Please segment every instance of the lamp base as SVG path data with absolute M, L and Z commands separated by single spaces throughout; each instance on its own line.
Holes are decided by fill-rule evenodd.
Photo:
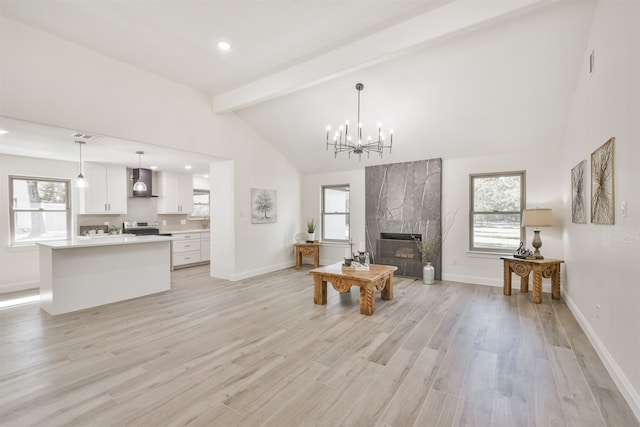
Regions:
M 542 242 L 540 236 L 540 230 L 534 230 L 534 237 L 532 241 L 532 245 L 535 249 L 533 256 L 537 259 L 544 259 L 539 250 L 542 245 Z

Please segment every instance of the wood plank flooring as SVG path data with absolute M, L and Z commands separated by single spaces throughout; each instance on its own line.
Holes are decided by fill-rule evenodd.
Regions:
M 0 310 L 0 425 L 11 426 L 391 426 L 640 426 L 566 305 L 544 296 L 542 304 L 531 304 L 531 293 L 503 297 L 501 289 L 446 281 L 429 286 L 409 278 L 396 278 L 393 301 L 377 299 L 374 316 L 359 315 L 358 287 L 343 295 L 329 287 L 327 306 L 313 305 L 313 281 L 307 265 L 299 271 L 289 269 L 237 282 L 208 278 L 208 265 L 172 272 L 172 291 L 51 318 L 36 303 Z

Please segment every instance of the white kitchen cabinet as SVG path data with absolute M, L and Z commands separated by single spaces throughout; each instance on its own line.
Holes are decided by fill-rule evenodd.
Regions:
M 79 214 L 127 214 L 127 190 L 126 167 L 122 165 L 107 164 L 90 162 L 85 162 L 83 166 L 83 171 L 90 187 L 79 191 Z
M 196 263 L 201 261 L 200 245 L 201 241 L 201 233 L 197 232 L 193 233 L 192 232 L 186 233 L 174 233 L 171 234 L 173 238 L 172 243 L 172 263 L 173 267 L 178 267 L 184 265 Z
M 210 233 L 208 230 L 202 232 L 198 231 L 192 232 L 172 232 L 172 264 L 174 268 L 197 263 L 205 263 L 210 261 Z
M 187 214 L 192 211 L 193 203 L 193 176 L 189 174 L 184 174 L 169 172 L 158 172 L 158 182 L 159 186 L 158 193 L 158 206 L 157 210 L 158 214 Z
M 210 261 L 210 235 L 209 231 L 206 231 L 201 233 L 201 245 L 200 243 L 201 252 L 200 256 L 201 262 L 205 262 Z

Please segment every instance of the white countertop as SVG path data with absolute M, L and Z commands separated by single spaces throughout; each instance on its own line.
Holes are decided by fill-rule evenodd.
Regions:
M 150 235 L 144 236 L 122 235 L 105 235 L 103 236 L 77 237 L 71 240 L 42 242 L 37 242 L 38 245 L 45 246 L 55 249 L 64 249 L 84 247 L 92 247 L 118 245 L 138 244 L 168 241 L 173 239 L 169 236 L 162 236 Z
M 161 229 L 158 231 L 162 234 L 178 234 L 199 233 L 209 233 L 211 229 L 205 229 L 199 228 L 201 229 L 189 229 L 171 230 Z

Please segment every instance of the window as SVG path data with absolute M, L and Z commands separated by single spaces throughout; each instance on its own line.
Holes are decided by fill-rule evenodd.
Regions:
M 322 240 L 343 241 L 349 241 L 350 237 L 349 214 L 350 207 L 349 202 L 349 185 L 339 185 L 335 186 L 322 186 Z
M 9 176 L 11 245 L 21 245 L 32 244 L 37 241 L 62 240 L 70 238 L 71 221 L 69 196 L 70 184 L 69 180 L 60 180 L 44 178 Z
M 475 251 L 498 252 L 513 252 L 519 247 L 520 241 L 524 241 L 524 230 L 520 227 L 522 210 L 525 205 L 525 171 L 470 175 L 470 250 Z
M 210 194 L 209 190 L 193 189 L 193 207 L 192 211 L 189 215 L 190 218 L 195 219 L 204 219 L 209 218 L 210 214 Z

